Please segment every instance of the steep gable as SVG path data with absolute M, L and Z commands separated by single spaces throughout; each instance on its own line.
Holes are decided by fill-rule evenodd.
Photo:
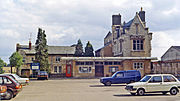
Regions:
M 171 46 L 163 55 L 161 58 L 162 61 L 169 61 L 176 60 L 180 60 L 180 46 Z

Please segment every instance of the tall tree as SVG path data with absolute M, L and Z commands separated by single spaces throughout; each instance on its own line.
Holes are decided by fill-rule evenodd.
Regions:
M 83 46 L 81 40 L 79 38 L 77 45 L 76 44 L 75 56 L 78 57 L 82 57 L 83 55 Z
M 35 45 L 36 43 L 35 48 L 36 52 L 35 57 L 36 58 L 35 62 L 40 63 L 40 69 L 41 71 L 45 71 L 50 72 L 50 69 L 48 61 L 48 49 L 46 37 L 45 30 L 42 30 L 40 27 L 38 30 L 38 34 L 37 39 Z
M 23 57 L 21 56 L 22 55 L 17 52 L 14 52 L 10 57 L 9 59 L 11 67 L 16 67 L 16 72 L 19 76 L 19 71 L 20 67 L 23 63 L 22 59 L 23 61 Z
M 85 53 L 84 56 L 87 57 L 94 57 L 94 51 L 93 53 L 94 50 L 92 45 L 88 40 L 88 44 L 87 42 L 85 49 Z
M 3 67 L 7 65 L 6 64 L 0 57 L 0 74 L 4 73 L 3 68 Z

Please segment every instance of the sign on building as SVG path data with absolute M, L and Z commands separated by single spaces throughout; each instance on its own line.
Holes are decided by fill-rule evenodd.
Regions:
M 31 63 L 31 70 L 39 70 L 40 68 L 40 64 L 38 63 Z

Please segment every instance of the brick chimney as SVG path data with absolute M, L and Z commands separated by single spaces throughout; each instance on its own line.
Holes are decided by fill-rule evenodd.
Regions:
M 32 47 L 31 42 L 30 40 L 29 42 L 29 49 L 31 50 Z

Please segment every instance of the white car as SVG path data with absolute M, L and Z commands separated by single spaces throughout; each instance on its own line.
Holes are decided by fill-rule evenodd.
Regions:
M 171 95 L 175 95 L 179 92 L 180 86 L 180 82 L 177 78 L 170 74 L 154 74 L 152 75 L 148 75 L 144 77 L 138 82 L 132 83 L 127 85 L 125 88 L 127 90 L 133 95 L 136 95 L 137 92 L 137 95 L 144 95 L 144 93 L 149 93 L 162 92 L 162 94 L 166 95 L 169 91 Z
M 29 82 L 29 78 L 22 78 L 16 74 L 6 74 L 4 75 L 8 75 L 12 77 L 16 80 L 21 84 L 28 84 Z

